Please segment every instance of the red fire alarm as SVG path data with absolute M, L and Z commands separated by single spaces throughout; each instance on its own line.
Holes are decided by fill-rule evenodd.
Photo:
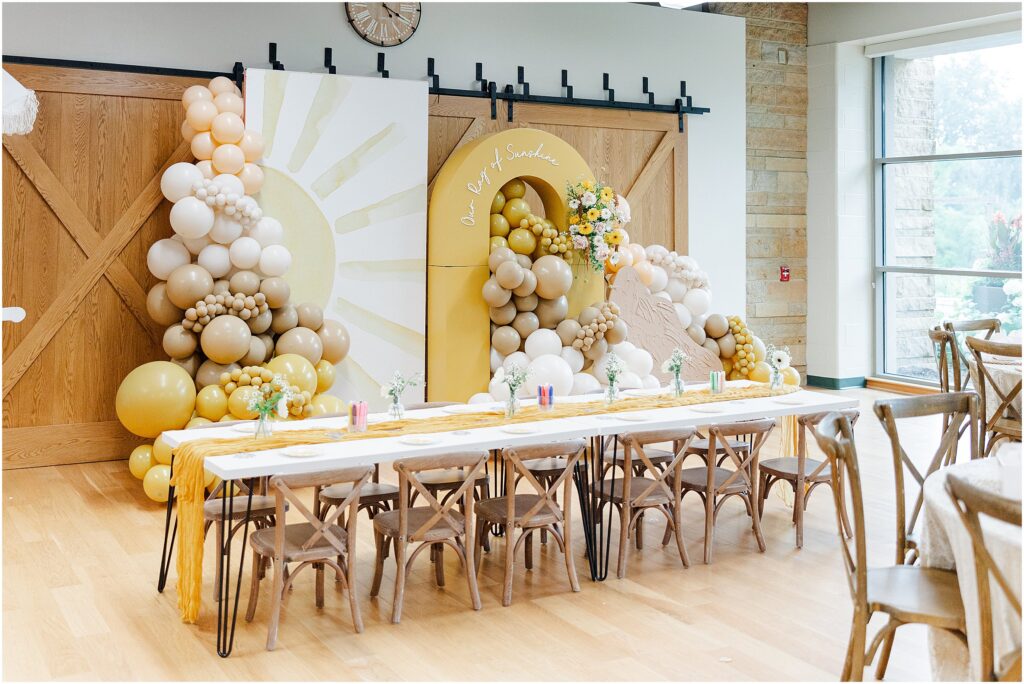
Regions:
M 780 282 L 790 282 L 790 268 L 787 266 L 780 266 Z

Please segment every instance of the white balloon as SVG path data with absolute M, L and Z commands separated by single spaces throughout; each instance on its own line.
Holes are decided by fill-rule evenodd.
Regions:
M 234 218 L 219 212 L 210 232 L 210 236 L 213 241 L 225 245 L 229 245 L 241 236 L 242 230 L 242 224 Z
M 200 237 L 192 239 L 181 239 L 181 241 L 192 255 L 197 255 L 208 245 L 212 244 L 212 241 L 207 234 Z M 176 235 L 174 236 L 180 238 L 180 236 Z
M 645 350 L 641 349 L 635 349 L 627 353 L 623 358 L 629 370 L 641 378 L 650 374 L 653 369 L 653 358 L 651 354 Z
M 572 395 L 582 395 L 591 392 L 601 390 L 601 385 L 595 376 L 590 374 L 580 372 L 573 375 L 573 386 L 571 392 Z
M 543 354 L 533 359 L 528 367 L 526 385 L 529 389 L 530 396 L 534 396 L 538 385 L 552 385 L 555 396 L 565 396 L 569 394 L 573 385 L 573 374 L 568 363 L 557 354 Z
M 492 378 L 488 387 L 489 394 L 497 401 L 507 401 L 510 395 L 508 387 L 504 382 L 500 382 Z
M 560 338 L 557 333 L 553 330 L 541 328 L 535 331 L 528 336 L 524 346 L 524 350 L 527 356 L 532 360 L 544 355 L 559 355 L 562 348 L 562 343 Z
M 636 349 L 636 346 L 632 343 L 628 341 L 624 341 L 611 347 L 610 350 L 621 356 L 621 355 L 630 350 Z
M 652 276 L 649 288 L 652 293 L 656 293 L 664 290 L 668 282 L 668 276 L 665 270 L 659 266 L 652 266 L 651 269 Z
M 530 362 L 530 358 L 525 352 L 517 351 L 506 356 L 501 364 L 507 373 L 511 368 L 514 365 L 523 370 L 527 369 Z
M 590 369 L 595 377 L 602 386 L 606 386 L 608 384 L 607 373 L 607 363 L 609 355 L 605 354 L 594 362 Z M 621 359 L 622 358 L 621 354 L 617 352 Z
M 265 276 L 272 277 L 284 276 L 290 266 L 292 258 L 291 254 L 284 246 L 278 245 L 272 245 L 263 249 L 259 261 L 259 269 Z
M 238 237 L 231 245 L 229 250 L 231 263 L 238 268 L 243 269 L 250 269 L 254 268 L 259 264 L 262 252 L 260 245 L 256 240 L 250 237 Z
M 272 217 L 263 217 L 254 227 L 250 229 L 248 235 L 258 241 L 262 247 L 266 248 L 272 245 L 278 245 L 283 243 L 284 231 L 282 224 Z
M 652 375 L 648 375 L 642 379 L 643 389 L 655 389 L 660 388 L 660 381 L 656 376 Z
M 669 255 L 669 250 L 661 245 L 653 244 L 645 247 L 645 252 L 648 260 L 654 261 L 654 258 L 661 259 Z
M 193 164 L 185 162 L 180 162 L 172 165 L 162 174 L 160 185 L 161 191 L 166 198 L 173 203 L 191 195 L 195 184 L 201 184 L 204 178 L 200 170 Z
M 221 278 L 227 274 L 231 268 L 231 264 L 228 248 L 223 245 L 217 244 L 210 244 L 202 249 L 197 258 L 197 263 L 208 271 L 213 278 Z
M 683 327 L 686 328 L 692 324 L 692 315 L 691 313 L 684 304 L 677 303 L 673 305 L 675 309 L 678 318 Z
M 184 238 L 189 239 L 198 238 L 209 233 L 214 224 L 215 215 L 213 209 L 203 202 L 191 196 L 186 196 L 174 203 L 170 213 L 170 223 L 173 230 Z
M 672 303 L 671 297 L 666 291 L 662 290 L 653 294 L 653 296 L 664 300 L 670 303 Z
M 234 194 L 240 197 L 245 195 L 244 185 L 241 180 L 237 176 L 230 174 L 221 174 L 214 177 L 213 181 L 224 194 Z
M 468 403 L 471 404 L 494 403 L 495 399 L 490 393 L 487 392 L 475 393 L 469 400 Z
M 560 355 L 568 364 L 574 374 L 580 372 L 585 362 L 585 358 L 582 352 L 571 347 L 566 346 L 561 349 Z
M 628 371 L 621 374 L 617 384 L 618 388 L 623 390 L 630 389 L 641 389 L 643 386 L 640 376 L 633 372 Z
M 681 302 L 687 291 L 686 285 L 680 280 L 676 278 L 670 278 L 664 291 L 668 294 L 673 302 Z
M 708 312 L 711 304 L 711 295 L 709 291 L 705 289 L 691 289 L 685 295 L 682 302 L 691 313 L 698 316 Z
M 505 357 L 495 349 L 492 347 L 490 351 L 489 359 L 490 363 L 490 370 L 492 374 L 500 367 L 501 367 Z
M 185 244 L 174 239 L 161 239 L 154 243 L 150 248 L 147 254 L 147 265 L 151 273 L 161 280 L 166 280 L 172 271 L 180 266 L 190 263 L 191 256 Z

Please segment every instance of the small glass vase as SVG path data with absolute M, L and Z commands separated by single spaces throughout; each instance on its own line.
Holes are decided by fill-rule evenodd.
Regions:
M 672 394 L 674 398 L 680 398 L 684 394 L 685 388 L 685 382 L 678 373 L 673 378 L 671 385 Z
M 510 396 L 506 402 L 505 407 L 505 418 L 510 419 L 514 417 L 520 406 L 519 398 L 513 393 Z
M 605 396 L 605 403 L 610 405 L 617 401 L 619 392 L 618 388 L 616 383 L 609 383 Z
M 784 382 L 782 372 L 776 368 L 772 368 L 770 372 L 769 389 L 771 395 L 778 393 L 782 389 Z
M 272 422 L 270 418 L 270 413 L 260 413 L 255 428 L 254 435 L 256 440 L 269 438 L 272 436 L 273 430 Z
M 405 408 L 397 396 L 392 396 L 392 402 L 389 407 L 388 412 L 389 417 L 394 420 L 400 420 L 404 418 L 404 414 Z

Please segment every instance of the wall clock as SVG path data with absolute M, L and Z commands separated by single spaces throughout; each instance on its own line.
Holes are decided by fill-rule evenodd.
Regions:
M 412 2 L 379 3 L 351 2 L 345 4 L 349 22 L 358 35 L 371 44 L 383 47 L 397 46 L 409 40 L 417 29 L 422 12 L 421 3 Z

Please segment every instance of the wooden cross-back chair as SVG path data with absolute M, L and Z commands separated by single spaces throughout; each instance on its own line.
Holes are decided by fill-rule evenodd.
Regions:
M 264 559 L 271 559 L 273 566 L 273 586 L 271 600 L 271 614 L 268 629 L 267 650 L 273 650 L 276 644 L 282 603 L 296 577 L 304 568 L 312 566 L 316 572 L 316 607 L 324 606 L 324 567 L 330 566 L 347 589 L 354 628 L 358 633 L 364 630 L 356 595 L 356 569 L 355 554 L 357 513 L 361 488 L 369 479 L 373 469 L 369 467 L 353 467 L 317 473 L 277 476 L 269 478 L 269 487 L 275 498 L 276 508 L 276 524 L 253 533 L 249 540 L 254 552 L 250 594 L 246 620 L 251 621 L 255 615 Z M 308 508 L 295 491 L 300 488 L 342 482 L 351 484 L 350 494 L 336 510 L 322 520 Z M 285 518 L 286 502 L 304 517 L 306 522 L 287 524 Z M 342 513 L 347 513 L 347 526 L 343 529 L 337 522 Z M 289 563 L 299 563 L 298 567 L 288 571 Z
M 1009 391 L 1001 387 L 993 376 L 990 362 L 985 359 L 986 354 L 1000 357 L 1022 359 L 1022 345 L 970 337 L 965 341 L 977 367 L 977 392 L 980 398 L 979 415 L 984 427 L 980 436 L 981 443 L 980 448 L 982 455 L 989 455 L 994 445 L 1005 439 L 1022 441 L 1022 426 L 1021 415 L 1013 402 L 1021 394 L 1022 384 L 1020 378 Z M 998 399 L 998 404 L 988 419 L 988 402 L 994 403 Z M 994 399 L 989 393 L 995 394 Z
M 618 439 L 623 446 L 622 477 L 605 479 L 599 483 L 600 511 L 609 503 L 619 510 L 619 539 L 617 565 L 617 576 L 622 579 L 626 572 L 628 543 L 630 536 L 634 536 L 638 549 L 642 549 L 641 532 L 644 512 L 656 510 L 666 517 L 667 531 L 662 545 L 667 545 L 670 538 L 675 537 L 679 555 L 684 567 L 689 567 L 689 559 L 682 536 L 680 507 L 681 495 L 679 487 L 681 466 L 696 431 L 692 428 L 673 429 L 622 434 Z M 665 462 L 661 457 L 666 451 L 652 449 L 650 444 L 671 443 L 670 461 Z
M 373 520 L 377 553 L 371 596 L 377 596 L 380 590 L 386 546 L 393 542 L 397 570 L 391 622 L 400 623 L 407 575 L 417 556 L 426 548 L 432 548 L 437 586 L 444 586 L 443 548 L 446 544 L 454 549 L 466 573 L 473 608 L 478 611 L 481 606 L 474 568 L 472 535 L 474 511 L 473 488 L 489 457 L 485 451 L 435 456 L 416 457 L 397 461 L 393 465 L 399 476 L 398 509 L 378 514 Z M 446 469 L 458 469 L 466 475 L 460 487 L 441 500 L 422 482 L 422 475 Z M 412 492 L 416 492 L 427 505 L 411 506 Z M 409 543 L 420 543 L 411 554 L 407 554 Z
M 830 462 L 838 534 L 844 568 L 853 605 L 853 618 L 846 656 L 841 676 L 842 681 L 862 681 L 864 666 L 872 662 L 878 649 L 883 647 L 876 670 L 876 679 L 884 678 L 896 628 L 904 624 L 919 623 L 949 631 L 965 642 L 965 621 L 956 573 L 952 571 L 898 563 L 891 567 L 867 568 L 867 546 L 862 485 L 852 426 L 848 418 L 840 413 L 831 413 L 820 421 L 814 436 Z M 875 612 L 886 613 L 890 620 L 874 637 L 866 650 L 867 625 Z M 852 539 L 847 539 L 843 515 L 845 508 L 850 510 L 854 533 Z
M 574 468 L 586 451 L 586 441 L 579 439 L 570 441 L 502 449 L 506 483 L 510 483 L 508 495 L 486 499 L 478 503 L 475 541 L 476 565 L 478 570 L 482 557 L 483 540 L 486 527 L 493 524 L 504 528 L 505 550 L 505 568 L 502 606 L 511 606 L 515 555 L 525 542 L 525 562 L 527 569 L 532 568 L 532 535 L 539 530 L 552 534 L 563 554 L 572 592 L 580 591 L 571 549 L 571 506 Z M 558 459 L 563 465 L 561 472 L 553 477 L 545 475 L 539 479 L 530 468 L 529 464 L 548 459 Z M 526 480 L 534 492 L 526 494 L 516 494 L 516 483 Z M 515 537 L 516 527 L 522 530 L 517 541 Z M 557 496 L 559 489 L 563 490 L 560 505 Z
M 994 334 L 1001 332 L 1001 322 L 994 318 L 954 321 L 944 321 L 941 327 L 952 335 L 956 361 L 961 382 L 957 388 L 950 391 L 966 391 L 972 380 L 966 364 L 971 355 L 969 350 L 966 346 L 966 340 L 973 337 L 979 339 L 990 340 Z
M 970 375 L 966 372 L 960 352 L 960 348 L 954 332 L 937 326 L 927 332 L 932 345 L 937 367 L 939 388 L 942 393 L 963 391 L 970 379 Z
M 991 576 L 1020 621 L 1022 613 L 1020 599 L 1003 570 L 995 563 L 987 548 L 979 515 L 984 515 L 1020 528 L 1022 521 L 1021 501 L 1002 497 L 977 487 L 951 473 L 946 479 L 945 487 L 953 502 L 958 514 L 971 538 L 976 578 L 977 596 L 980 615 L 980 665 L 982 681 L 1021 681 L 1021 649 L 1019 644 L 1015 650 L 997 661 L 994 651 L 994 634 L 992 603 Z
M 794 491 L 793 520 L 795 527 L 797 548 L 803 548 L 803 524 L 807 501 L 814 489 L 821 485 L 831 486 L 831 473 L 828 460 L 808 459 L 807 454 L 807 435 L 809 431 L 813 437 L 817 426 L 828 412 L 813 413 L 797 417 L 799 429 L 798 436 L 797 455 L 763 460 L 759 462 L 760 478 L 758 504 L 759 514 L 763 514 L 764 505 L 770 490 L 776 483 L 784 482 L 790 485 Z M 860 413 L 854 409 L 841 412 L 850 420 L 851 427 L 855 425 Z M 844 524 L 848 536 L 852 535 L 851 527 L 843 508 Z
M 724 452 L 725 460 L 718 461 L 731 463 L 733 470 L 721 467 L 714 459 L 708 458 L 704 467 L 684 469 L 680 472 L 681 497 L 694 490 L 703 501 L 705 509 L 704 563 L 710 564 L 712 559 L 714 524 L 722 504 L 730 497 L 737 496 L 743 501 L 752 520 L 752 530 L 759 549 L 762 553 L 766 548 L 760 525 L 758 506 L 759 467 L 758 462 L 760 450 L 775 426 L 775 419 L 761 419 L 711 426 L 708 430 L 709 454 Z M 743 449 L 733 446 L 737 441 L 743 444 Z
M 898 564 L 913 564 L 919 560 L 919 540 L 915 530 L 924 501 L 923 485 L 926 478 L 934 472 L 955 462 L 961 427 L 966 423 L 970 433 L 970 458 L 978 457 L 978 397 L 973 391 L 882 400 L 874 402 L 874 411 L 889 439 L 895 476 L 897 537 L 896 556 Z M 923 470 L 911 459 L 903 446 L 897 421 L 935 415 L 948 416 L 948 421 L 944 420 L 938 446 Z M 912 478 L 916 491 L 909 518 L 907 514 L 907 474 Z

